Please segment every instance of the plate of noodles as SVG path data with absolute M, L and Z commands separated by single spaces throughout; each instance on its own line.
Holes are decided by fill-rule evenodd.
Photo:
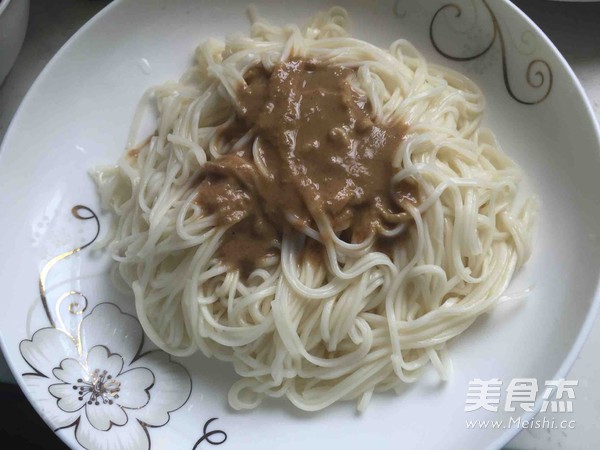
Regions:
M 50 427 L 73 449 L 308 448 L 499 448 L 520 430 L 510 419 L 528 421 L 541 406 L 542 397 L 505 403 L 507 387 L 522 378 L 538 385 L 565 377 L 589 330 L 598 307 L 600 158 L 598 128 L 579 82 L 555 47 L 522 12 L 505 0 L 357 1 L 332 2 L 155 0 L 143 2 L 117 0 L 84 26 L 58 53 L 35 82 L 10 126 L 0 153 L 0 228 L 3 245 L 0 276 L 5 299 L 0 320 L 2 349 L 24 393 Z M 504 420 L 505 428 L 468 427 L 468 420 Z M 491 400 L 478 402 L 472 386 L 494 386 Z

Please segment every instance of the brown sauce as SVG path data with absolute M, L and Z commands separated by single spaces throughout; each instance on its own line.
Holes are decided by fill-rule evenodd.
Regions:
M 139 154 L 143 147 L 144 147 L 150 143 L 152 138 L 157 135 L 156 132 L 147 137 L 147 138 L 135 147 L 129 149 L 126 154 L 127 157 L 133 160 L 135 160 L 138 158 Z
M 372 234 L 377 236 L 382 229 L 392 228 L 407 218 L 403 205 L 407 202 L 416 203 L 417 189 L 408 183 L 392 186 L 391 181 L 393 174 L 392 159 L 404 136 L 404 128 L 401 124 L 389 125 L 374 123 L 368 102 L 351 87 L 351 79 L 356 73 L 351 69 L 296 59 L 278 64 L 270 74 L 260 65 L 249 70 L 245 77 L 246 83 L 238 93 L 238 108 L 236 120 L 221 136 L 232 147 L 226 155 L 205 165 L 205 175 L 198 188 L 197 200 L 207 214 L 215 214 L 219 225 L 230 225 L 216 256 L 246 275 L 267 255 L 278 253 L 283 230 L 297 231 L 306 226 L 317 229 L 315 220 L 328 220 L 337 235 L 349 242 L 360 242 Z M 260 168 L 254 161 L 252 142 L 240 148 L 234 143 L 249 132 L 258 139 Z

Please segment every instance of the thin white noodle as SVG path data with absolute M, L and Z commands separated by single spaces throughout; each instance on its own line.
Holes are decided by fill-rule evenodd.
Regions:
M 468 328 L 475 319 L 497 303 L 512 297 L 504 292 L 515 271 L 529 258 L 536 205 L 530 198 L 520 206 L 516 200 L 522 176 L 519 168 L 502 152 L 490 131 L 479 128 L 485 102 L 479 88 L 463 75 L 443 67 L 429 65 L 409 42 L 399 39 L 387 51 L 345 35 L 346 13 L 340 7 L 317 15 L 305 28 L 270 26 L 251 8 L 252 27 L 250 37 L 236 36 L 223 43 L 211 39 L 196 50 L 196 64 L 179 80 L 148 90 L 135 115 L 128 143 L 132 147 L 150 100 L 156 102 L 158 115 L 156 135 L 133 156 L 124 156 L 117 167 L 103 167 L 92 171 L 105 206 L 114 212 L 115 222 L 104 243 L 118 264 L 117 272 L 134 291 L 138 317 L 150 339 L 170 354 L 185 356 L 198 351 L 232 363 L 242 377 L 231 389 L 228 402 L 236 409 L 255 408 L 264 397 L 287 397 L 296 407 L 310 411 L 322 409 L 337 401 L 355 399 L 364 411 L 374 391 L 400 390 L 402 383 L 414 382 L 430 361 L 443 380 L 451 372 L 445 343 Z M 317 229 L 305 228 L 305 238 L 284 235 L 280 257 L 267 257 L 246 281 L 214 257 L 225 230 L 195 202 L 195 186 L 204 164 L 255 138 L 249 133 L 238 143 L 223 142 L 219 132 L 234 121 L 237 90 L 248 67 L 262 62 L 268 70 L 281 60 L 299 56 L 358 69 L 353 85 L 368 97 L 376 119 L 388 123 L 405 122 L 408 135 L 394 156 L 394 183 L 410 180 L 419 186 L 419 206 L 406 208 L 414 224 L 402 223 L 384 232 L 387 237 L 401 237 L 402 245 L 391 257 L 372 250 L 374 239 L 351 245 L 337 238 L 326 218 L 316 218 Z M 297 257 L 306 239 L 316 239 L 326 244 L 328 263 L 319 267 Z M 258 140 L 253 143 L 255 164 L 266 174 Z

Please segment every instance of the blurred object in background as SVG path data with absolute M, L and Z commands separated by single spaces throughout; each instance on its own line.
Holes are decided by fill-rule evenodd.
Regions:
M 29 0 L 0 0 L 0 85 L 12 67 L 22 46 L 25 36 L 27 28 L 29 12 Z

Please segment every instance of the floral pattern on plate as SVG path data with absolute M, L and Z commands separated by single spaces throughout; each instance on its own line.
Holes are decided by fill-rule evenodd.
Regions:
M 70 290 L 59 297 L 50 309 L 46 288 L 46 278 L 56 264 L 90 246 L 100 234 L 100 220 L 90 208 L 78 204 L 71 211 L 75 219 L 95 222 L 96 233 L 88 243 L 52 258 L 41 271 L 39 282 L 40 297 L 50 326 L 36 331 L 31 338 L 21 341 L 19 348 L 23 358 L 34 371 L 23 374 L 23 380 L 42 415 L 55 431 L 73 427 L 76 441 L 87 450 L 143 450 L 151 448 L 151 428 L 161 427 L 169 422 L 171 413 L 182 407 L 190 397 L 192 385 L 188 371 L 161 350 L 144 351 L 144 332 L 137 318 L 124 312 L 114 303 L 101 303 L 84 315 L 88 308 L 88 298 L 80 292 Z M 66 317 L 61 313 L 69 299 Z
M 23 376 L 30 393 L 40 405 L 41 411 L 55 430 L 75 426 L 75 438 L 85 448 L 91 450 L 103 450 L 127 448 L 133 450 L 150 448 L 150 434 L 147 427 L 161 427 L 169 421 L 169 414 L 185 404 L 191 392 L 191 378 L 184 367 L 172 361 L 166 353 L 158 350 L 140 353 L 143 343 L 143 331 L 136 318 L 121 311 L 116 305 L 104 303 L 95 307 L 90 314 L 84 317 L 80 325 L 81 353 L 72 337 L 58 328 L 45 328 L 36 332 L 30 340 L 23 340 L 20 346 L 21 354 L 34 371 Z

